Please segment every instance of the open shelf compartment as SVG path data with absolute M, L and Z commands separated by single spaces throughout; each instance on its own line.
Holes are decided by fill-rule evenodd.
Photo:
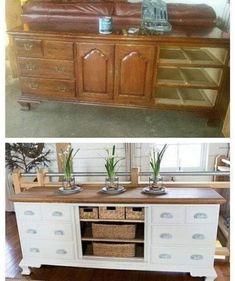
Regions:
M 185 88 L 176 88 L 160 87 L 156 89 L 155 102 L 157 104 L 170 104 L 175 105 L 196 106 L 213 107 L 215 103 L 216 97 L 216 91 L 210 90 L 195 89 Z

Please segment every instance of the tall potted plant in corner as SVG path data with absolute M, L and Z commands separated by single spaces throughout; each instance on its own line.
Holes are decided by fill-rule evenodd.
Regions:
M 107 155 L 107 156 L 105 159 L 105 167 L 107 174 L 107 176 L 105 180 L 105 183 L 107 190 L 118 189 L 119 185 L 119 179 L 116 175 L 117 163 L 125 158 L 117 159 L 117 157 L 119 156 L 115 155 L 115 145 L 113 145 L 112 150 L 106 149 Z
M 153 149 L 151 154 L 150 159 L 151 175 L 149 179 L 149 188 L 153 190 L 160 190 L 163 188 L 162 185 L 163 179 L 160 175 L 160 170 L 161 162 L 168 145 L 166 143 L 160 151 L 155 149 Z
M 61 153 L 59 153 L 59 156 L 63 166 L 63 170 L 64 174 L 63 179 L 63 188 L 66 190 L 71 189 L 75 187 L 75 178 L 74 178 L 72 173 L 73 171 L 73 160 L 79 149 L 77 149 L 74 153 L 74 149 L 69 145 L 68 145 L 65 151 L 61 150 Z

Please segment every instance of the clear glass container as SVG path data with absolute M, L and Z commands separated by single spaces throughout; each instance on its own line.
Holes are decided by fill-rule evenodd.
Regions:
M 75 186 L 75 178 L 73 177 L 69 178 L 71 179 L 67 179 L 63 178 L 62 185 L 64 189 L 73 189 Z
M 111 178 L 106 178 L 105 181 L 105 186 L 107 189 L 108 190 L 118 190 L 119 186 L 119 177 L 113 177 Z
M 159 176 L 155 177 L 151 176 L 150 178 L 149 176 L 149 189 L 152 190 L 160 190 L 164 189 L 163 184 L 163 177 Z

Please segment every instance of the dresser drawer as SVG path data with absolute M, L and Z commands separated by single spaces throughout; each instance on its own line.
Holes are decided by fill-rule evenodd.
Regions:
M 41 210 L 40 205 L 32 204 L 29 203 L 25 204 L 19 203 L 15 203 L 14 205 L 17 217 L 17 219 L 24 220 L 31 220 L 29 221 L 36 220 L 40 220 L 41 218 Z
M 51 204 L 53 205 L 48 204 L 50 205 L 42 205 L 42 215 L 44 220 L 59 221 L 70 221 L 72 220 L 71 207 L 69 206 L 61 205 L 57 205 Z
M 26 223 L 22 223 L 19 225 L 19 229 L 21 237 L 25 238 L 34 239 L 47 239 L 71 241 L 73 240 L 73 236 L 72 225 L 70 224 L 61 224 L 63 223 L 58 224 L 44 223 L 39 223 L 30 222 Z
M 186 213 L 187 213 L 186 217 L 186 221 L 187 223 L 200 224 L 217 223 L 218 221 L 218 217 L 219 207 L 214 205 L 207 206 L 201 205 L 196 205 L 191 206 L 188 206 L 187 209 Z
M 60 259 L 63 260 L 73 259 L 75 258 L 74 249 L 74 244 L 69 242 L 56 242 L 52 240 L 29 240 L 25 241 L 25 239 L 22 243 L 23 256 L 27 257 L 42 258 Z
M 52 59 L 62 59 L 73 60 L 73 43 L 71 42 L 53 41 L 46 41 L 46 39 L 43 43 L 44 51 L 44 57 Z
M 181 247 L 152 247 L 151 252 L 151 262 L 154 263 L 160 264 L 179 265 L 183 265 L 204 266 L 202 267 L 212 266 L 214 259 L 214 250 L 211 246 L 211 248 L 197 248 L 193 249 L 193 248 L 189 249 Z
M 185 244 L 192 245 L 211 244 L 215 243 L 217 230 L 216 223 L 211 225 L 207 225 L 207 228 L 203 225 L 191 226 L 152 226 L 151 235 L 151 243 L 154 244 L 172 245 L 175 244 Z
M 64 97 L 74 97 L 75 95 L 75 82 L 73 81 L 63 80 L 45 79 L 37 78 L 21 77 L 20 79 L 22 91 L 26 94 L 29 94 L 41 96 L 54 96 L 63 98 Z
M 43 57 L 43 51 L 42 44 L 42 40 L 32 39 L 27 39 L 15 38 L 14 43 L 15 41 L 15 48 L 17 56 L 28 57 L 35 57 L 39 58 Z
M 185 221 L 185 208 L 184 206 L 174 205 L 168 205 L 160 206 L 161 205 L 157 206 L 151 207 L 151 220 L 152 224 L 177 224 L 184 223 Z
M 48 78 L 55 78 L 73 79 L 74 77 L 74 66 L 73 62 L 67 61 L 61 61 L 41 59 L 25 58 L 18 58 L 18 65 L 19 71 L 21 76 L 31 76 L 33 77 L 38 76 Z

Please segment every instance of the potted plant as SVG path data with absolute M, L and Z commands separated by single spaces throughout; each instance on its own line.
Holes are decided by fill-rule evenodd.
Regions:
M 105 184 L 107 189 L 118 189 L 119 185 L 119 179 L 116 175 L 116 170 L 118 162 L 125 158 L 119 159 L 116 158 L 119 156 L 115 155 L 115 145 L 113 145 L 112 150 L 106 149 L 107 155 L 107 156 L 105 159 L 105 167 L 107 174 L 107 176 L 105 180 Z
M 155 189 L 160 190 L 163 188 L 162 185 L 163 179 L 160 175 L 160 168 L 161 162 L 168 145 L 166 143 L 160 151 L 155 149 L 153 149 L 150 157 L 150 165 L 152 172 L 151 170 L 151 175 L 149 179 L 149 188 L 152 189 L 157 190 Z
M 69 145 L 68 145 L 65 151 L 61 150 L 61 153 L 59 153 L 59 156 L 63 166 L 63 170 L 64 174 L 63 179 L 63 188 L 66 189 L 71 189 L 75 187 L 75 180 L 72 173 L 73 171 L 73 160 L 79 149 L 77 149 L 74 153 L 74 149 Z

